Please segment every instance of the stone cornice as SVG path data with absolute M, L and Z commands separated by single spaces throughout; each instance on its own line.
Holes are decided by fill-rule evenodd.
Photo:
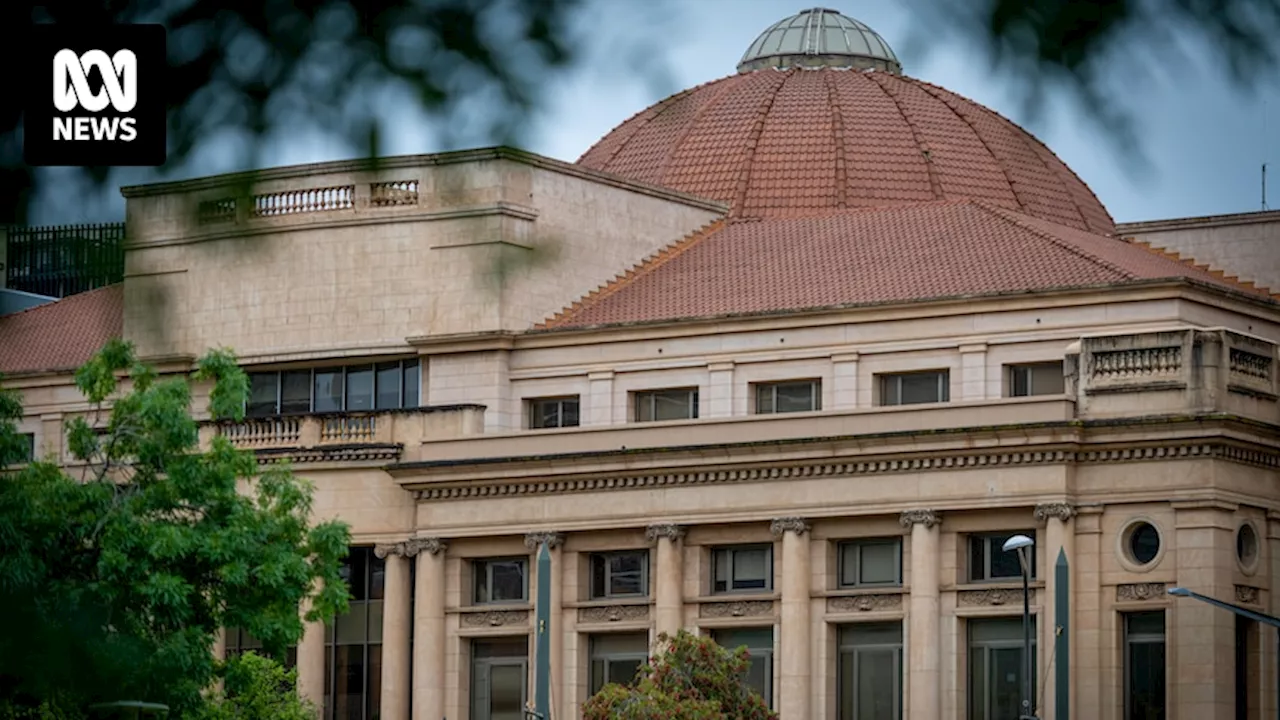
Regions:
M 1220 438 L 1198 438 L 1134 447 L 1094 449 L 1074 447 L 1061 448 L 942 452 L 919 456 L 861 457 L 825 462 L 803 462 L 727 466 L 686 469 L 662 468 L 646 473 L 627 472 L 603 474 L 599 473 L 541 477 L 495 482 L 470 481 L 432 482 L 416 491 L 415 496 L 421 501 L 543 495 L 680 486 L 716 485 L 830 476 L 883 475 L 978 468 L 1028 467 L 1032 466 L 1157 461 L 1180 459 L 1213 459 L 1270 469 L 1280 469 L 1280 450 L 1243 444 Z

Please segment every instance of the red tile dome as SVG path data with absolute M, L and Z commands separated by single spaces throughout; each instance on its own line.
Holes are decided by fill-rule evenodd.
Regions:
M 677 94 L 635 115 L 609 133 L 578 160 L 579 165 L 729 203 L 735 217 L 772 217 L 820 214 L 830 210 L 968 198 L 987 202 L 1070 227 L 1102 234 L 1114 233 L 1114 221 L 1090 189 L 1040 141 L 996 112 L 942 88 L 895 73 L 835 67 L 778 69 L 773 67 L 731 75 Z

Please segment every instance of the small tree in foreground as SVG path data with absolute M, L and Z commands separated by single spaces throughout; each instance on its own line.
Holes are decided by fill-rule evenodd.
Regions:
M 315 720 L 319 715 L 318 708 L 311 702 L 302 698 L 296 691 L 297 672 L 286 668 L 274 660 L 252 652 L 248 652 L 228 660 L 225 666 L 224 682 L 221 688 L 211 694 L 206 705 L 197 713 L 192 714 L 189 720 Z
M 583 705 L 583 720 L 777 720 L 777 714 L 770 709 L 762 697 L 747 686 L 744 679 L 750 660 L 745 647 L 729 650 L 721 647 L 708 637 L 695 635 L 682 630 L 674 637 L 660 634 L 656 653 L 650 663 L 642 667 L 633 686 L 607 685 Z
M 79 416 L 66 425 L 72 470 L 39 460 L 0 473 L 0 615 L 6 622 L 0 637 L 0 717 L 73 717 L 91 704 L 124 700 L 165 703 L 175 718 L 199 713 L 219 668 L 211 650 L 220 627 L 240 627 L 259 639 L 268 653 L 279 656 L 302 636 L 301 603 L 310 602 L 309 619 L 318 620 L 346 610 L 348 597 L 339 562 L 347 552 L 349 529 L 337 521 L 311 526 L 312 488 L 283 465 L 260 472 L 254 455 L 217 436 L 203 452 L 191 410 L 191 381 L 212 382 L 209 413 L 216 419 L 241 419 L 248 388 L 247 378 L 229 352 L 215 351 L 200 359 L 193 377 L 163 377 L 137 360 L 131 345 L 117 340 L 111 342 L 76 373 L 75 382 L 92 409 L 105 412 L 105 426 L 95 427 Z M 0 388 L 0 472 L 25 458 L 15 423 L 23 414 L 17 394 Z M 118 384 L 125 375 L 132 381 L 126 390 Z

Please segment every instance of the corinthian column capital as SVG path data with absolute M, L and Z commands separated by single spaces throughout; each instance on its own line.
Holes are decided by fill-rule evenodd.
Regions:
M 931 509 L 915 509 L 903 511 L 900 518 L 900 524 L 905 528 L 909 529 L 918 524 L 923 525 L 927 529 L 939 525 L 941 521 L 939 513 Z
M 646 529 L 646 538 L 648 542 L 652 543 L 657 541 L 662 538 L 668 539 L 674 542 L 681 540 L 686 535 L 686 528 L 680 525 L 668 523 L 650 525 Z
M 1034 516 L 1037 522 L 1045 522 L 1052 517 L 1065 522 L 1076 515 L 1076 510 L 1074 506 L 1065 502 L 1055 502 L 1053 503 L 1043 503 L 1036 506 L 1034 512 Z
M 542 531 L 527 533 L 525 537 L 525 543 L 526 547 L 532 550 L 536 550 L 541 544 L 546 543 L 549 549 L 555 549 L 564 543 L 564 534 L 559 532 L 551 531 Z
M 776 537 L 780 537 L 787 532 L 791 532 L 797 535 L 803 535 L 810 529 L 810 525 L 806 519 L 798 517 L 785 517 L 774 519 L 771 523 L 770 529 L 772 534 Z

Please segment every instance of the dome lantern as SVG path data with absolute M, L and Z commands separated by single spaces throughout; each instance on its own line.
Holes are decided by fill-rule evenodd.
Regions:
M 804 10 L 769 27 L 752 43 L 737 66 L 738 72 L 743 73 L 766 68 L 786 69 L 793 67 L 819 68 L 824 67 L 874 69 L 897 74 L 901 74 L 901 65 L 893 51 L 880 35 L 864 24 L 828 8 L 813 8 Z

